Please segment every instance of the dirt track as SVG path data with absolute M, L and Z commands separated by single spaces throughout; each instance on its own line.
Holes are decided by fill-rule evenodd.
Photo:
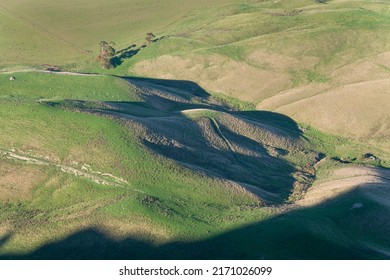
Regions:
M 33 157 L 19 152 L 0 149 L 0 156 L 4 156 L 10 159 L 21 161 L 31 164 L 37 165 L 50 166 L 54 167 L 66 173 L 72 174 L 76 176 L 83 177 L 92 181 L 99 184 L 110 186 L 116 186 L 121 187 L 131 185 L 127 181 L 121 178 L 115 176 L 111 174 L 91 170 L 88 165 L 82 165 L 81 167 L 64 165 L 53 162 L 46 159 Z
M 38 73 L 53 74 L 59 75 L 74 76 L 105 76 L 101 74 L 77 73 L 78 72 L 59 71 L 42 70 L 34 69 L 20 69 L 22 70 L 6 71 L 0 71 L 0 74 L 7 75 L 7 74 L 10 75 L 20 73 L 34 72 Z

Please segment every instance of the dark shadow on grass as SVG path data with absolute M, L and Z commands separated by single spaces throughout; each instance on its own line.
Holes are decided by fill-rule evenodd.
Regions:
M 110 59 L 110 63 L 113 68 L 115 68 L 121 65 L 125 59 L 127 59 L 131 58 L 136 55 L 139 51 L 145 47 L 144 45 L 141 46 L 137 48 L 135 44 L 134 44 L 127 47 L 125 48 L 116 52 L 116 54 Z
M 136 44 L 133 44 L 116 52 L 116 55 L 121 55 L 121 54 L 131 50 L 132 49 L 136 47 Z
M 286 116 L 277 113 L 262 111 L 253 111 L 245 112 L 233 111 L 216 100 L 206 91 L 194 82 L 144 78 L 125 78 L 135 86 L 137 93 L 142 101 L 136 102 L 68 100 L 46 102 L 51 106 L 108 116 L 122 121 L 128 125 L 130 129 L 136 131 L 141 143 L 154 153 L 173 160 L 192 170 L 218 179 L 231 181 L 260 197 L 267 203 L 282 203 L 287 200 L 293 189 L 296 179 L 294 175 L 297 171 L 296 167 L 285 159 L 293 149 L 283 143 L 300 141 L 301 132 L 295 122 Z M 206 115 L 198 117 L 191 117 L 187 115 L 189 111 Z M 210 112 L 220 114 L 222 119 L 207 115 Z M 280 143 L 273 142 L 271 137 L 281 139 Z M 242 134 L 240 128 L 243 124 L 247 126 Z M 304 174 L 306 178 L 311 178 L 313 174 Z M 306 172 L 300 167 L 300 174 Z
M 122 60 L 118 57 L 113 57 L 110 59 L 110 63 L 113 68 L 115 68 L 122 64 Z
M 287 199 L 293 189 L 295 180 L 292 174 L 296 171 L 295 167 L 282 157 L 289 155 L 288 147 L 278 147 L 283 144 L 272 143 L 273 148 L 261 134 L 268 134 L 289 141 L 300 141 L 301 132 L 297 124 L 288 117 L 277 113 L 262 111 L 239 112 L 233 111 L 216 100 L 206 91 L 194 82 L 143 78 L 127 78 L 127 80 L 137 86 L 144 102 L 158 111 L 171 112 L 171 117 L 153 119 L 147 118 L 140 118 L 135 120 L 143 126 L 145 131 L 141 140 L 146 147 L 158 154 L 174 160 L 191 169 L 224 180 L 230 180 L 238 184 L 272 203 L 280 203 Z M 215 113 L 240 118 L 222 122 L 216 117 L 208 116 L 207 112 Z M 248 129 L 256 132 L 240 135 L 234 126 L 241 126 L 240 122 L 248 124 Z M 205 113 L 206 115 L 195 120 L 187 115 L 188 111 L 198 113 Z M 230 121 L 238 123 L 231 125 Z
M 303 134 L 297 123 L 292 119 L 282 114 L 274 112 L 268 111 L 260 111 L 256 110 L 254 111 L 239 111 L 232 113 L 238 116 L 246 118 L 249 120 L 257 121 L 270 126 L 279 128 L 289 132 L 294 136 L 298 138 Z
M 98 227 L 85 229 L 70 235 L 62 240 L 46 244 L 34 251 L 25 255 L 11 254 L 0 255 L 0 259 L 385 259 L 389 259 L 390 238 L 389 205 L 383 205 L 389 202 L 389 179 L 379 186 L 375 183 L 361 184 L 359 188 L 316 206 L 305 208 L 294 208 L 272 218 L 216 235 L 209 236 L 205 233 L 204 239 L 187 242 L 180 241 L 157 245 L 142 239 L 132 236 L 121 239 L 112 238 Z M 194 106 L 206 106 L 222 115 L 240 117 L 244 123 L 250 122 L 253 127 L 277 128 L 293 138 L 298 139 L 301 133 L 295 122 L 288 117 L 275 113 L 262 111 L 242 112 L 232 111 L 213 101 L 211 96 L 194 83 L 186 81 L 143 79 L 130 78 L 129 81 L 135 85 L 141 101 L 137 102 L 89 101 L 71 100 L 46 103 L 52 106 L 60 106 L 63 101 L 66 109 L 112 117 L 128 125 L 140 139 L 143 144 L 156 154 L 169 158 L 193 170 L 202 172 L 212 177 L 231 180 L 243 186 L 252 185 L 249 190 L 261 197 L 277 203 L 283 201 L 291 190 L 295 180 L 291 173 L 296 169 L 283 157 L 289 150 L 282 151 L 281 155 L 271 154 L 269 146 L 259 138 L 237 133 L 230 124 L 210 115 L 201 116 L 196 119 L 176 110 L 177 107 Z M 378 169 L 379 174 L 378 178 L 387 178 L 382 169 Z M 6 245 L 10 234 L 0 245 Z M 264 194 L 273 192 L 275 196 Z M 238 208 L 234 211 L 246 211 Z M 357 202 L 359 207 L 355 208 Z
M 291 175 L 295 170 L 293 166 L 283 159 L 271 155 L 260 141 L 255 141 L 247 137 L 237 134 L 221 125 L 217 128 L 214 122 L 207 118 L 201 119 L 198 123 L 186 118 L 174 118 L 150 120 L 140 119 L 140 123 L 147 128 L 147 134 L 143 141 L 144 145 L 158 154 L 174 160 L 191 169 L 222 180 L 231 180 L 264 199 L 270 203 L 280 203 L 287 199 L 293 187 L 294 179 Z
M 390 247 L 390 224 L 388 219 L 389 209 L 364 195 L 361 189 L 357 189 L 314 207 L 296 209 L 270 219 L 201 240 L 189 242 L 173 242 L 162 245 L 156 245 L 130 236 L 119 240 L 110 237 L 98 228 L 90 228 L 74 233 L 60 241 L 49 243 L 28 254 L 6 254 L 0 255 L 0 259 L 70 259 L 74 260 L 91 259 L 184 259 L 329 259 L 341 260 L 346 259 L 352 260 L 359 259 L 390 259 L 386 252 Z M 357 201 L 361 202 L 364 207 L 357 209 L 350 208 Z M 376 192 L 375 188 L 386 188 L 367 184 L 360 188 L 370 188 Z
M 13 234 L 9 233 L 1 237 L 0 238 L 0 248 L 7 243 L 12 236 L 12 235 Z
M 136 77 L 125 77 L 130 82 L 137 83 L 141 83 L 144 85 L 155 86 L 155 87 L 164 89 L 169 91 L 178 92 L 182 91 L 182 94 L 192 95 L 198 97 L 207 98 L 211 95 L 196 83 L 191 81 L 185 80 L 181 80 L 159 79 L 150 78 Z
M 121 65 L 124 61 L 124 60 L 129 59 L 137 55 L 139 51 L 145 48 L 150 44 L 154 44 L 168 36 L 161 36 L 163 37 L 155 38 L 148 44 L 145 43 L 136 48 L 138 46 L 135 44 L 133 44 L 116 52 L 115 56 L 111 58 L 110 62 L 113 67 L 114 68 L 115 68 Z

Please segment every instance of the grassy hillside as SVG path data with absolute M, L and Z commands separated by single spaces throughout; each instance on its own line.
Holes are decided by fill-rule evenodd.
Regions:
M 3 258 L 64 258 L 154 258 L 158 257 L 193 258 L 217 258 L 203 246 L 187 256 L 179 242 L 193 242 L 213 238 L 225 240 L 224 233 L 247 225 L 268 219 L 289 211 L 286 202 L 300 201 L 318 174 L 329 179 L 328 173 L 341 164 L 329 157 L 357 158 L 354 164 L 376 164 L 360 157 L 366 147 L 339 139 L 323 136 L 312 130 L 303 132 L 292 119 L 276 113 L 256 111 L 235 111 L 191 82 L 148 79 L 125 79 L 103 76 L 75 76 L 38 73 L 16 73 L 16 81 L 6 81 L 7 75 L 3 75 L 0 115 L 3 121 L 1 128 L 1 231 L 4 243 L 0 250 Z M 238 245 L 226 257 L 256 258 L 255 254 L 245 246 L 246 234 L 239 234 Z M 365 236 L 353 238 L 354 242 L 387 248 L 386 241 Z M 82 235 L 94 235 L 85 252 L 72 255 L 73 246 L 85 246 Z M 372 249 L 368 255 L 365 251 L 355 253 L 358 258 L 384 258 L 383 254 Z M 150 253 L 139 255 L 132 253 L 137 246 L 157 246 Z M 284 258 L 283 253 L 264 251 L 265 257 Z M 111 238 L 125 246 L 114 253 Z M 306 219 L 319 226 L 316 215 L 308 214 Z M 296 257 L 318 257 L 308 250 Z M 58 241 L 64 253 L 54 256 L 56 245 Z M 345 258 L 354 253 L 347 248 L 341 249 Z M 281 230 L 273 221 L 268 229 Z M 337 140 L 346 146 L 342 149 L 336 149 Z M 311 232 L 310 228 L 304 227 L 298 231 Z M 68 244 L 67 237 L 73 234 L 73 241 Z M 257 248 L 262 250 L 263 243 L 255 243 Z M 363 196 L 370 201 L 378 197 Z M 326 164 L 318 162 L 324 157 L 324 152 Z M 315 234 L 313 239 L 324 238 Z M 339 244 L 325 238 L 335 246 Z M 344 226 L 336 226 L 339 231 Z
M 1 65 L 40 64 L 46 63 L 58 65 L 66 65 L 77 68 L 81 65 L 91 66 L 90 60 L 94 61 L 98 48 L 98 43 L 103 40 L 116 42 L 118 49 L 128 46 L 133 43 L 142 43 L 147 32 L 162 33 L 171 25 L 185 16 L 218 4 L 236 2 L 232 0 L 215 0 L 211 5 L 209 1 L 202 0 L 194 2 L 190 1 L 168 0 L 163 2 L 138 0 L 93 1 L 89 0 L 56 1 L 40 0 L 33 3 L 29 0 L 12 1 L 0 0 L 0 15 L 2 19 L 0 31 L 0 56 L 7 59 L 1 61 Z
M 250 206 L 258 203 L 258 199 L 240 187 L 223 183 L 220 179 L 214 179 L 195 173 L 150 152 L 137 140 L 139 135 L 124 123 L 92 114 L 80 113 L 80 107 L 72 104 L 65 107 L 58 107 L 59 100 L 82 100 L 87 104 L 110 102 L 137 103 L 138 98 L 132 86 L 117 78 L 56 76 L 44 74 L 25 73 L 17 75 L 17 82 L 3 90 L 1 106 L 0 115 L 3 121 L 1 128 L 2 211 L 2 233 L 13 232 L 13 238 L 1 252 L 14 251 L 26 252 L 47 241 L 57 239 L 73 231 L 90 226 L 98 226 L 113 235 L 124 236 L 131 234 L 142 239 L 163 241 L 175 238 L 191 238 L 213 234 L 223 229 L 252 219 L 253 211 Z M 235 223 L 227 222 L 223 220 L 224 215 L 230 215 Z M 244 206 L 243 212 L 235 214 L 234 208 Z M 24 196 L 18 195 L 18 188 L 23 190 Z M 218 216 L 222 221 L 215 223 Z M 24 87 L 27 81 L 31 87 Z
M 388 237 L 390 145 L 389 132 L 390 6 L 384 1 L 328 1 L 324 4 L 313 0 L 248 1 L 223 0 L 211 1 L 144 1 L 136 0 L 94 1 L 0 0 L 0 258 L 127 258 L 141 258 L 322 259 L 389 259 L 390 241 Z M 101 69 L 95 60 L 100 40 L 116 41 L 116 69 Z M 147 31 L 157 34 L 156 41 L 141 48 Z M 45 71 L 44 63 L 58 66 L 62 71 Z
M 209 10 L 207 16 L 203 14 L 186 20 L 174 31 L 172 36 L 147 48 L 129 60 L 130 71 L 142 75 L 171 79 L 175 78 L 195 81 L 210 91 L 224 94 L 255 104 L 259 110 L 273 110 L 287 115 L 303 123 L 309 124 L 329 133 L 378 144 L 388 151 L 389 147 L 388 143 L 383 143 L 382 138 L 388 138 L 389 97 L 388 82 L 390 62 L 388 50 L 390 43 L 388 29 L 390 22 L 390 11 L 385 3 L 374 3 L 366 1 L 330 1 L 325 4 L 315 3 L 315 1 L 264 1 L 256 4 L 226 6 L 225 10 Z M 204 26 L 199 22 L 208 22 Z M 172 45 L 181 46 L 173 49 Z

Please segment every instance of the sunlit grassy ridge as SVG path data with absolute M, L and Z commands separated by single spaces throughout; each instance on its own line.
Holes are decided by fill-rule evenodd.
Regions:
M 107 76 L 82 77 L 35 73 L 19 73 L 15 82 L 9 81 L 3 76 L 0 116 L 4 121 L 1 127 L 1 169 L 3 173 L 0 183 L 2 188 L 1 207 L 2 234 L 11 234 L 12 238 L 1 249 L 3 255 L 24 254 L 51 242 L 56 242 L 75 232 L 88 228 L 96 228 L 115 240 L 129 237 L 158 246 L 167 242 L 182 240 L 190 242 L 216 237 L 229 230 L 273 217 L 283 209 L 267 207 L 261 199 L 269 199 L 266 193 L 258 193 L 260 200 L 237 185 L 187 168 L 178 163 L 160 155 L 145 147 L 144 137 L 161 137 L 133 125 L 128 126 L 126 119 L 108 117 L 114 112 L 124 112 L 113 107 L 108 110 L 107 104 L 135 104 L 125 112 L 150 130 L 155 129 L 153 123 L 138 117 L 137 106 L 149 106 L 149 117 L 153 119 L 156 109 L 154 101 L 141 105 L 147 92 L 140 94 L 140 88 L 121 79 Z M 263 123 L 265 130 L 263 135 L 246 127 L 236 119 L 217 111 L 189 111 L 184 114 L 188 117 L 187 125 L 193 122 L 202 126 L 211 120 L 219 127 L 219 131 L 230 140 L 231 149 L 244 154 L 249 139 L 263 139 L 267 143 L 294 151 L 294 142 L 283 144 L 290 137 L 294 138 L 294 123 L 279 120 L 281 116 L 259 115 L 257 111 L 236 113 L 242 118 Z M 368 148 L 340 139 L 323 135 L 309 129 L 304 135 L 309 141 L 306 145 L 330 157 L 356 158 L 356 163 L 368 164 L 366 160 L 358 157 Z M 312 162 L 314 154 L 302 154 L 299 149 L 280 158 L 290 163 L 279 165 L 285 169 L 290 165 L 298 169 Z M 252 259 L 256 254 L 242 246 L 240 251 L 235 245 L 229 258 L 237 254 Z M 163 119 L 159 123 L 160 132 L 163 138 L 166 129 L 175 130 L 175 126 L 180 128 L 182 121 L 172 116 L 173 128 L 165 127 Z M 293 200 L 301 198 L 303 190 L 298 185 L 291 191 Z M 337 164 L 324 165 L 323 173 L 326 179 Z M 267 239 L 282 225 L 271 223 L 272 230 L 264 232 Z M 231 133 L 236 130 L 247 138 L 237 142 Z M 267 251 L 262 252 L 269 257 L 282 257 L 277 251 Z M 95 256 L 106 257 L 116 255 L 109 250 Z M 213 255 L 200 249 L 198 257 L 209 257 Z M 96 179 L 111 180 L 112 185 L 100 184 Z M 118 251 L 119 257 L 131 257 L 130 253 Z M 272 147 L 265 146 L 271 153 L 283 153 Z M 309 213 L 304 217 L 314 223 L 315 216 Z M 109 174 L 124 181 L 116 181 L 104 174 Z M 198 135 L 192 134 L 192 141 L 198 141 Z M 273 161 L 268 155 L 265 167 Z M 239 236 L 237 242 L 242 242 L 247 238 Z M 85 173 L 75 175 L 73 169 Z M 344 254 L 349 255 L 348 250 L 340 249 Z M 33 160 L 40 160 L 43 164 L 36 164 Z M 188 126 L 188 133 L 195 133 Z M 264 170 L 262 176 L 266 176 L 268 171 Z M 169 91 L 162 96 L 169 97 Z M 296 219 L 293 213 L 291 223 Z M 212 136 L 212 131 L 204 130 Z M 374 240 L 367 237 L 368 242 Z
M 181 18 L 195 10 L 204 10 L 210 5 L 214 6 L 223 3 L 235 2 L 232 0 L 218 0 L 211 3 L 203 0 L 194 2 L 177 0 L 159 1 L 122 0 L 108 1 L 92 1 L 88 0 L 78 1 L 34 1 L 33 6 L 29 0 L 15 1 L 1 0 L 0 5 L 0 14 L 2 21 L 0 30 L 1 34 L 1 41 L 0 53 L 4 60 L 1 64 L 10 65 L 50 63 L 60 65 L 68 64 L 72 67 L 76 68 L 83 64 L 93 66 L 90 60 L 94 61 L 99 42 L 104 40 L 117 42 L 117 48 L 125 47 L 135 42 L 142 43 L 147 32 L 161 32 Z
M 172 32 L 173 36 L 164 39 L 142 50 L 135 56 L 124 62 L 123 66 L 128 65 L 131 73 L 156 77 L 186 79 L 195 81 L 208 90 L 237 98 L 255 104 L 258 109 L 271 110 L 285 114 L 303 123 L 310 124 L 328 133 L 336 134 L 362 141 L 370 141 L 388 152 L 389 146 L 381 140 L 388 137 L 389 99 L 388 81 L 390 32 L 389 34 L 390 15 L 388 7 L 384 2 L 375 3 L 367 1 L 330 1 L 325 4 L 321 4 L 314 1 L 264 1 L 257 3 L 226 5 L 224 9 L 215 10 L 211 9 L 205 13 L 186 19 Z M 184 48 L 169 49 L 175 44 Z M 195 48 L 191 51 L 190 43 Z
M 390 160 L 389 131 L 390 8 L 385 1 L 328 1 L 324 4 L 309 0 L 277 1 L 201 1 L 195 2 L 174 0 L 164 1 L 34 1 L 20 0 L 16 1 L 0 0 L 0 68 L 11 73 L 0 75 L 0 254 L 2 258 L 26 257 L 39 258 L 352 258 L 388 258 L 390 245 L 387 234 L 389 204 L 388 189 Z M 95 60 L 100 40 L 115 41 L 117 50 L 136 44 L 114 70 L 102 70 Z M 43 68 L 46 63 L 57 65 L 64 70 L 114 75 L 83 76 L 16 71 Z M 141 49 L 146 32 L 155 32 L 158 40 Z M 128 78 L 138 76 L 151 78 Z
M 116 121 L 82 113 L 54 108 L 43 102 L 67 98 L 88 100 L 123 101 L 136 100 L 134 90 L 125 82 L 116 78 L 100 77 L 75 77 L 28 73 L 17 75 L 18 82 L 3 90 L 9 94 L 1 96 L 0 116 L 4 121 L 1 127 L 1 147 L 3 152 L 12 152 L 34 159 L 41 159 L 48 164 L 48 168 L 44 169 L 33 164 L 19 163 L 18 158 L 8 159 L 5 153 L 2 157 L 2 168 L 9 177 L 4 177 L 1 185 L 5 190 L 30 186 L 24 200 L 19 200 L 16 189 L 13 196 L 7 196 L 7 191 L 2 198 L 2 233 L 8 230 L 15 231 L 14 241 L 7 245 L 3 252 L 17 249 L 24 252 L 44 242 L 87 226 L 95 226 L 107 227 L 107 233 L 123 235 L 131 234 L 142 239 L 158 238 L 159 242 L 176 238 L 192 238 L 196 236 L 207 236 L 208 232 L 217 232 L 234 224 L 223 221 L 224 215 L 229 215 L 239 223 L 251 220 L 251 208 L 235 215 L 234 208 L 257 203 L 255 198 L 247 193 L 231 189 L 220 182 L 184 169 L 174 163 L 153 155 L 140 145 L 134 132 Z M 129 182 L 118 186 L 102 186 L 91 180 L 61 171 L 57 164 L 69 166 L 82 171 L 85 164 L 90 172 L 110 173 Z M 39 178 L 28 176 L 27 181 L 18 183 L 18 178 L 22 175 L 24 167 Z M 22 86 L 27 80 L 30 86 Z

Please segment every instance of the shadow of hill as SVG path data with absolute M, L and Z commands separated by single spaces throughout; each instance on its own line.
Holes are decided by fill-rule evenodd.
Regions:
M 233 181 L 270 203 L 280 203 L 288 198 L 295 181 L 291 174 L 296 171 L 293 165 L 282 158 L 272 156 L 259 140 L 255 141 L 248 137 L 237 134 L 222 125 L 218 126 L 210 119 L 204 118 L 196 122 L 181 116 L 174 115 L 166 117 L 149 117 L 137 118 L 130 116 L 129 118 L 138 125 L 129 124 L 133 131 L 138 131 L 142 143 L 153 152 L 175 161 L 186 167 L 219 179 Z
M 89 228 L 73 234 L 62 240 L 44 245 L 33 252 L 25 255 L 9 254 L 0 255 L 0 259 L 147 259 L 389 259 L 390 255 L 383 250 L 377 250 L 374 244 L 379 244 L 388 250 L 390 246 L 390 238 L 387 233 L 390 229 L 390 223 L 387 218 L 389 213 L 389 208 L 377 203 L 364 195 L 361 191 L 357 189 L 320 205 L 308 208 L 299 208 L 260 222 L 199 241 L 187 242 L 173 242 L 162 245 L 154 245 L 149 242 L 130 237 L 120 240 L 116 240 L 103 233 L 97 228 Z M 357 200 L 363 203 L 364 207 L 357 209 L 350 208 Z M 372 185 L 368 184 L 363 187 L 376 188 Z
M 294 167 L 285 160 L 270 155 L 260 142 L 237 134 L 232 131 L 218 127 L 212 120 L 205 118 L 195 122 L 186 118 L 165 118 L 156 120 L 148 120 L 142 119 L 138 121 L 145 127 L 145 136 L 141 137 L 143 144 L 153 151 L 168 158 L 172 159 L 194 170 L 199 171 L 220 179 L 233 181 L 247 188 L 247 184 L 255 188 L 247 189 L 270 202 L 281 202 L 287 198 L 293 186 L 294 179 L 291 175 L 294 171 Z M 263 193 L 256 192 L 256 188 L 269 192 Z
M 124 79 L 136 87 L 138 93 L 147 104 L 159 110 L 168 111 L 175 111 L 198 108 L 204 108 L 226 111 L 228 108 L 220 102 L 214 99 L 210 94 L 197 84 L 191 81 L 183 80 L 151 79 L 153 78 L 123 77 L 119 77 Z
M 12 234 L 10 233 L 5 235 L 1 237 L 0 238 L 0 248 L 9 241 L 12 236 Z
M 297 144 L 300 140 L 301 132 L 295 122 L 287 116 L 271 112 L 261 111 L 240 112 L 231 110 L 218 102 L 206 91 L 194 82 L 144 78 L 125 78 L 135 89 L 142 102 L 94 101 L 70 100 L 51 102 L 46 104 L 67 109 L 93 113 L 114 118 L 123 122 L 137 135 L 141 143 L 154 153 L 173 160 L 184 166 L 193 170 L 219 179 L 232 181 L 263 199 L 266 203 L 282 203 L 288 198 L 294 186 L 296 167 L 284 158 L 295 152 Z
M 127 78 L 125 79 L 131 82 L 141 82 L 144 84 L 150 84 L 156 86 L 162 86 L 169 90 L 169 88 L 184 91 L 188 93 L 190 95 L 206 98 L 210 96 L 211 95 L 196 83 L 191 81 L 185 80 L 178 80 L 160 79 L 146 78 L 134 77 L 130 77 L 132 78 Z
M 257 110 L 253 111 L 237 111 L 233 113 L 233 114 L 255 121 L 260 122 L 264 124 L 282 129 L 290 132 L 293 136 L 297 138 L 301 136 L 302 132 L 298 125 L 294 120 L 290 118 L 285 115 L 275 112 L 267 111 L 260 111 Z

